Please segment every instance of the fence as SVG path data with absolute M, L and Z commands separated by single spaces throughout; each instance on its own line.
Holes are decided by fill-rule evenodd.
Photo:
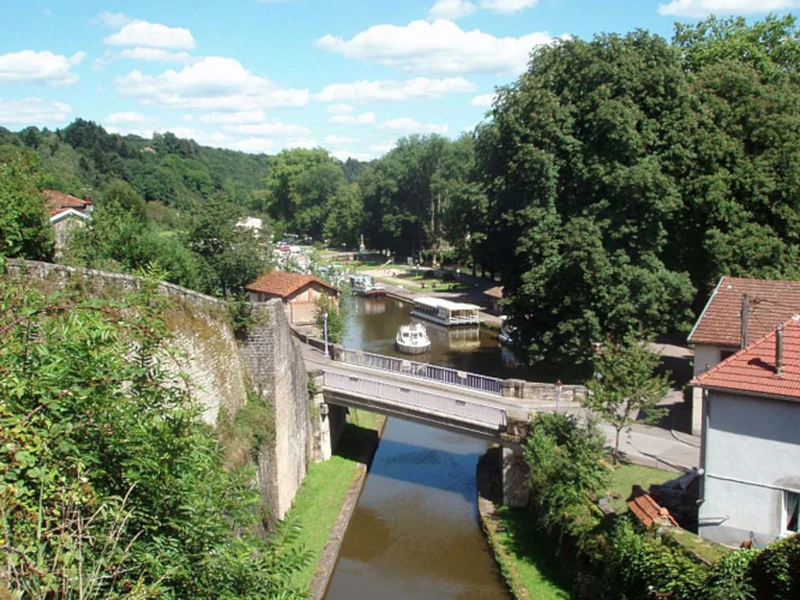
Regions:
M 502 396 L 502 379 L 460 371 L 450 368 L 365 352 L 348 349 L 337 349 L 335 355 L 336 360 L 350 364 L 364 367 L 414 376 L 436 382 L 463 387 L 486 393 Z
M 344 374 L 326 371 L 324 375 L 324 384 L 325 388 L 369 397 L 390 405 L 398 405 L 436 413 L 453 418 L 478 423 L 500 431 L 506 427 L 506 411 L 501 408 L 472 401 L 468 401 L 433 393 L 415 390 L 396 385 Z

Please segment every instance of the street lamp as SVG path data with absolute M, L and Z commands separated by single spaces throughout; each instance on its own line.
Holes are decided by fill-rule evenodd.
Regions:
M 327 358 L 329 356 L 328 345 L 328 313 L 324 311 L 323 315 L 324 327 L 324 354 Z
M 563 385 L 560 379 L 557 379 L 555 384 L 556 402 L 556 413 L 560 412 L 559 408 L 560 406 L 560 400 L 561 394 L 563 387 Z

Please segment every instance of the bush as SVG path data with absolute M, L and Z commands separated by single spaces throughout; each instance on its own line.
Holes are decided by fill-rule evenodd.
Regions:
M 756 558 L 753 565 L 753 577 L 758 591 L 756 597 L 760 600 L 795 600 L 800 597 L 800 533 L 776 542 L 762 551 Z

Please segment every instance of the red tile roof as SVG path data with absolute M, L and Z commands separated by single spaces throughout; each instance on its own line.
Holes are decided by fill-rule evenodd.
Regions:
M 260 276 L 257 280 L 247 285 L 246 289 L 250 291 L 275 295 L 285 299 L 310 283 L 316 283 L 336 293 L 339 293 L 335 288 L 326 282 L 314 276 L 292 273 L 275 270 Z
M 783 368 L 781 374 L 776 373 L 776 331 L 769 333 L 693 380 L 690 384 L 708 388 L 734 391 L 750 395 L 758 395 L 796 399 L 800 399 L 800 321 L 792 318 L 783 328 Z
M 484 294 L 493 298 L 499 299 L 503 299 L 503 286 L 497 286 L 499 287 L 494 287 L 484 291 Z
M 55 190 L 42 190 L 47 197 L 47 204 L 51 217 L 64 211 L 71 208 L 81 212 L 86 211 L 92 204 L 91 198 L 84 199 L 86 200 Z
M 800 313 L 800 282 L 723 277 L 709 300 L 688 339 L 689 343 L 736 347 L 741 346 L 741 316 L 743 294 L 749 294 L 748 341 L 754 341 L 773 329 L 777 323 L 784 323 L 794 316 Z
M 649 494 L 645 493 L 639 485 L 633 487 L 632 494 L 627 501 L 628 508 L 646 527 L 650 527 L 655 524 L 661 526 L 673 526 L 677 527 L 678 525 L 667 509 L 660 506 Z

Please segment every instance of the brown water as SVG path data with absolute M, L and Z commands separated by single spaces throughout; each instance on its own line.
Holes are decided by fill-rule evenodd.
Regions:
M 390 419 L 344 540 L 337 565 L 326 596 L 330 600 L 362 598 L 394 600 L 406 599 L 503 600 L 510 598 L 478 523 L 476 501 L 475 470 L 478 458 L 486 449 L 485 443 L 465 436 L 397 419 Z M 414 359 L 500 377 L 522 376 L 509 353 L 498 346 L 494 335 L 476 330 L 452 332 L 427 325 L 433 346 L 431 352 Z M 389 298 L 371 299 L 355 298 L 353 302 L 345 346 L 383 354 L 396 355 L 393 345 L 398 326 L 409 322 L 410 306 Z

